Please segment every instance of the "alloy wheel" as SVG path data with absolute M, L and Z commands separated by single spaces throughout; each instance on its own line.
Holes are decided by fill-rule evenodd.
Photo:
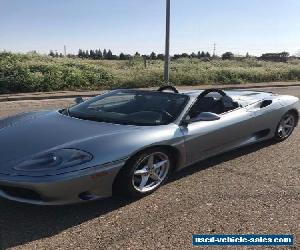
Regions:
M 132 178 L 132 182 L 133 186 L 138 192 L 143 193 L 148 192 L 153 190 L 162 184 L 162 183 L 166 178 L 169 172 L 170 168 L 170 161 L 169 156 L 162 152 L 155 152 L 148 155 L 137 162 L 134 169 L 134 173 Z
M 284 139 L 290 136 L 293 131 L 293 130 L 295 126 L 295 118 L 293 114 L 289 113 L 282 118 L 278 127 L 278 128 L 277 132 L 279 137 L 282 139 Z

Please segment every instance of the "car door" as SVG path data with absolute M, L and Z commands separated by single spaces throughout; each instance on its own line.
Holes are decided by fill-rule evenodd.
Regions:
M 249 129 L 250 124 L 249 120 L 251 119 L 250 113 L 244 108 L 239 108 L 220 115 L 221 119 L 213 121 L 200 121 L 181 126 L 182 132 L 184 136 L 186 152 L 187 152 L 187 160 L 190 164 L 213 155 L 220 153 L 238 146 L 245 142 L 251 137 L 251 133 Z
M 272 98 L 267 98 L 265 99 L 248 106 L 246 108 L 252 118 L 251 121 L 252 124 L 251 129 L 256 132 L 260 131 L 264 131 L 269 132 L 269 136 L 273 136 L 272 135 L 277 126 L 279 121 L 283 115 L 284 111 L 280 112 L 279 110 L 282 108 L 282 104 L 277 100 L 272 100 Z

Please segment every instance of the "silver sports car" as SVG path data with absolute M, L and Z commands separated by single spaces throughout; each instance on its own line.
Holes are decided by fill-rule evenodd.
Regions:
M 87 100 L 77 99 L 77 104 L 67 109 L 52 111 L 42 111 L 26 113 L 0 120 L 0 196 L 11 200 L 42 205 L 56 205 L 88 201 L 111 196 L 114 192 L 137 197 L 142 197 L 152 192 L 165 183 L 172 172 L 177 171 L 203 159 L 243 146 L 269 139 L 281 141 L 289 137 L 297 124 L 299 116 L 298 111 L 299 99 L 295 97 L 264 92 L 245 90 L 236 90 L 224 91 L 217 89 L 178 92 L 173 86 L 167 86 L 155 91 L 126 89 L 114 90 Z

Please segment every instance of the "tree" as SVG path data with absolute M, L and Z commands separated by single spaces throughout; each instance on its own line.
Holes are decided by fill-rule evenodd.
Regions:
M 108 53 L 107 51 L 106 59 L 111 60 L 113 59 L 113 55 L 111 50 L 109 49 Z
M 202 52 L 198 51 L 197 56 L 198 59 L 202 58 L 201 57 L 201 53 Z
M 211 56 L 209 52 L 206 52 L 205 57 L 210 58 Z
M 191 54 L 191 58 L 197 58 L 197 56 L 193 51 Z
M 116 55 L 112 54 L 111 60 L 118 60 L 120 58 Z
M 52 49 L 51 51 L 50 49 L 49 56 L 54 57 L 55 57 L 55 55 Z
M 224 52 L 226 53 L 222 54 L 222 60 L 230 60 L 234 58 L 234 54 L 231 52 Z
M 89 52 L 90 56 L 91 59 L 96 59 L 96 55 L 95 57 L 96 54 L 94 50 L 90 50 L 90 54 Z
M 289 57 L 289 53 L 287 52 L 282 52 L 280 53 L 269 53 L 261 54 L 263 55 L 259 58 L 266 61 L 268 61 L 283 62 L 287 62 L 287 61 Z
M 107 50 L 105 48 L 103 51 L 103 58 L 106 59 L 107 59 Z
M 136 57 L 140 57 L 140 55 L 137 51 L 134 56 Z
M 120 53 L 119 58 L 121 60 L 126 60 L 125 54 L 124 53 Z
M 87 49 L 85 52 L 85 58 L 89 58 L 90 54 L 89 56 L 89 51 Z
M 202 51 L 201 54 L 201 58 L 202 58 L 206 57 L 206 55 L 204 51 Z
M 151 59 L 150 58 L 150 56 L 145 54 L 141 56 L 147 60 Z
M 84 53 L 82 49 L 79 49 L 77 57 L 78 55 L 79 58 L 83 58 L 84 57 Z
M 152 52 L 150 55 L 150 59 L 152 60 L 156 60 L 157 58 L 155 52 Z
M 99 60 L 103 58 L 103 57 L 102 53 L 100 49 L 99 49 L 95 51 L 95 58 Z
M 158 60 L 164 60 L 164 54 L 158 54 L 157 57 Z

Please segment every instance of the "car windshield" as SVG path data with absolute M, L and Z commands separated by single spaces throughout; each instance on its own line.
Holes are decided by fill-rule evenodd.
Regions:
M 116 90 L 90 99 L 80 104 L 74 106 L 67 110 L 67 114 L 77 118 L 102 122 L 133 125 L 148 126 L 163 125 L 168 124 L 175 120 L 179 115 L 181 113 L 187 102 L 189 97 L 186 95 L 169 93 L 167 92 L 147 91 L 139 90 Z

